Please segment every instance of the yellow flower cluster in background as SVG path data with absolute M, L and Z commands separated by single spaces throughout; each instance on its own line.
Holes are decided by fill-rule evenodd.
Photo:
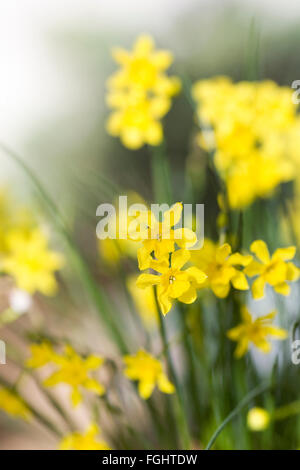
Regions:
M 71 400 L 74 406 L 77 406 L 82 400 L 81 388 L 88 390 L 100 396 L 105 393 L 105 387 L 96 380 L 90 377 L 90 372 L 97 370 L 103 365 L 104 361 L 102 357 L 91 355 L 84 358 L 79 355 L 70 345 L 65 346 L 64 353 L 60 354 L 56 353 L 52 346 L 46 342 L 38 344 L 32 344 L 30 348 L 31 350 L 31 356 L 26 363 L 27 367 L 32 368 L 39 368 L 49 364 L 53 365 L 56 369 L 44 382 L 45 387 L 51 387 L 62 383 L 67 384 L 71 387 L 72 391 L 71 396 Z
M 150 35 L 141 35 L 136 41 L 131 52 L 118 48 L 113 49 L 113 56 L 116 62 L 120 65 L 120 69 L 109 78 L 108 84 L 107 105 L 114 110 L 107 121 L 107 131 L 114 136 L 119 136 L 123 144 L 130 149 L 137 149 L 146 144 L 157 146 L 163 141 L 163 129 L 160 121 L 170 109 L 172 96 L 176 95 L 180 89 L 180 83 L 177 77 L 170 77 L 165 73 L 173 61 L 172 54 L 168 51 L 154 49 L 154 42 Z
M 4 411 L 9 415 L 16 418 L 20 418 L 26 421 L 30 421 L 32 414 L 30 410 L 21 397 L 15 392 L 5 387 L 0 387 L 0 409 Z
M 134 355 L 128 355 L 123 357 L 126 368 L 124 372 L 125 376 L 131 380 L 138 381 L 138 390 L 141 397 L 146 400 L 150 397 L 156 385 L 162 393 L 170 394 L 174 393 L 175 389 L 173 385 L 169 380 L 163 371 L 163 367 L 160 361 L 144 350 L 140 350 Z
M 292 89 L 285 87 L 281 87 L 271 81 L 233 83 L 228 77 L 218 77 L 211 79 L 199 81 L 193 86 L 193 96 L 197 104 L 197 114 L 202 130 L 199 136 L 199 144 L 207 150 L 214 152 L 214 160 L 216 167 L 226 182 L 229 204 L 234 209 L 246 206 L 259 197 L 268 197 L 280 183 L 290 180 L 294 177 L 294 166 L 297 156 L 296 145 L 299 141 L 300 120 L 297 114 L 297 108 L 292 100 Z
M 100 431 L 97 425 L 93 423 L 88 429 L 85 433 L 74 432 L 64 437 L 61 442 L 59 446 L 60 450 L 111 450 L 108 444 L 104 441 L 97 439 L 97 434 L 98 436 Z

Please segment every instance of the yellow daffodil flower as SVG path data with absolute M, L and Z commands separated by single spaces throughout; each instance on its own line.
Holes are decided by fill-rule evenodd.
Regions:
M 271 257 L 267 246 L 265 242 L 261 240 L 257 240 L 252 243 L 250 249 L 256 256 L 259 261 L 254 260 L 246 267 L 244 272 L 249 276 L 258 276 L 252 286 L 252 294 L 255 299 L 261 299 L 264 295 L 264 288 L 266 284 L 270 284 L 277 293 L 287 296 L 290 292 L 290 287 L 287 281 L 290 282 L 295 281 L 299 278 L 300 270 L 291 262 L 286 262 L 294 258 L 296 252 L 296 248 L 292 246 L 285 248 L 278 248 Z
M 252 431 L 263 431 L 268 428 L 270 421 L 270 415 L 268 411 L 263 408 L 259 407 L 253 407 L 248 411 L 247 418 L 247 424 L 248 428 Z
M 286 339 L 288 334 L 286 330 L 273 326 L 272 321 L 276 314 L 275 311 L 254 320 L 245 306 L 241 309 L 242 323 L 228 331 L 227 334 L 228 338 L 239 343 L 235 351 L 235 356 L 239 358 L 246 354 L 249 348 L 249 344 L 252 343 L 264 353 L 269 353 L 271 349 L 271 345 L 268 339 L 270 335 L 282 340 Z
M 141 397 L 146 400 L 150 397 L 156 385 L 162 393 L 171 394 L 175 391 L 173 384 L 169 380 L 163 371 L 163 367 L 160 361 L 144 350 L 140 350 L 134 355 L 128 355 L 123 357 L 126 368 L 124 372 L 125 376 L 130 380 L 139 381 L 138 390 Z
M 178 93 L 180 89 L 180 81 L 175 77 L 168 77 L 165 72 L 173 60 L 171 53 L 163 50 L 154 51 L 154 41 L 150 36 L 142 35 L 137 40 L 131 53 L 119 47 L 113 50 L 113 57 L 121 67 L 115 74 L 111 76 L 107 84 L 108 88 L 107 105 L 114 110 L 107 122 L 107 131 L 114 136 L 120 136 L 121 140 L 125 146 L 131 149 L 137 149 L 146 143 L 155 146 L 161 144 L 163 137 L 163 132 L 160 120 L 169 110 L 171 106 L 171 97 Z
M 26 421 L 30 420 L 32 416 L 31 412 L 21 397 L 17 395 L 17 393 L 4 387 L 0 387 L 0 409 L 4 411 L 9 415 L 16 418 L 20 418 Z
M 27 232 L 16 230 L 10 231 L 7 235 L 7 242 L 8 252 L 4 257 L 2 261 L 2 268 L 4 272 L 13 276 L 18 287 L 32 294 L 37 290 L 46 295 L 52 295 L 56 292 L 57 284 L 55 279 L 54 272 L 63 266 L 63 256 L 49 249 L 47 239 L 41 230 L 37 228 Z
M 205 239 L 203 248 L 200 250 L 195 250 L 191 252 L 192 262 L 207 275 L 207 281 L 200 287 L 210 287 L 216 296 L 220 298 L 225 298 L 228 294 L 230 290 L 230 285 L 239 290 L 247 290 L 249 287 L 245 274 L 238 269 L 239 266 L 246 266 L 252 261 L 252 255 L 245 256 L 238 253 L 231 254 L 232 249 L 228 243 L 221 245 L 216 244 L 209 239 Z
M 205 281 L 207 277 L 205 273 L 199 269 L 193 266 L 181 271 L 181 268 L 190 260 L 190 252 L 186 250 L 177 250 L 172 255 L 170 265 L 166 260 L 160 261 L 152 260 L 150 267 L 161 275 L 151 274 L 141 274 L 137 280 L 137 286 L 141 288 L 157 285 L 157 298 L 161 310 L 164 316 L 169 312 L 172 306 L 172 300 L 176 299 L 187 304 L 193 303 L 197 297 L 196 289 L 200 287 Z
M 169 259 L 169 253 L 174 252 L 176 243 L 181 248 L 188 248 L 193 246 L 197 240 L 196 234 L 191 230 L 187 228 L 180 228 L 174 229 L 181 219 L 183 207 L 182 203 L 177 202 L 169 210 L 165 211 L 161 222 L 156 219 L 155 214 L 150 211 L 143 213 L 136 219 L 138 224 L 135 228 L 137 231 L 136 239 L 144 241 L 138 251 L 139 270 L 143 270 L 149 268 L 153 259 L 151 255 L 153 252 L 155 260 Z
M 92 424 L 85 433 L 74 432 L 64 437 L 61 442 L 59 446 L 59 450 L 111 450 L 108 444 L 104 441 L 97 439 L 97 436 L 100 432 L 98 427 L 96 424 Z
M 90 377 L 90 372 L 98 369 L 104 362 L 103 358 L 93 355 L 84 358 L 77 354 L 75 350 L 69 345 L 65 346 L 64 354 L 58 354 L 46 344 L 38 346 L 32 346 L 31 349 L 33 356 L 27 362 L 28 367 L 36 368 L 44 366 L 48 362 L 53 364 L 56 369 L 44 382 L 45 387 L 52 387 L 62 383 L 68 384 L 72 388 L 71 399 L 73 406 L 77 406 L 82 400 L 82 396 L 80 391 L 80 387 L 90 391 L 100 396 L 105 393 L 105 388 L 96 380 Z M 39 354 L 41 351 L 41 357 Z

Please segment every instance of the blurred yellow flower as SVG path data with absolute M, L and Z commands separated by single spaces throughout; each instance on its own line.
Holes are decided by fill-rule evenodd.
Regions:
M 141 274 L 137 280 L 137 286 L 143 289 L 155 285 L 157 286 L 157 298 L 161 310 L 164 316 L 169 312 L 172 306 L 172 300 L 175 299 L 188 304 L 193 303 L 197 297 L 196 289 L 200 287 L 205 281 L 207 277 L 205 273 L 196 267 L 192 266 L 183 271 L 181 268 L 190 260 L 190 252 L 182 249 L 176 251 L 172 254 L 170 263 L 166 260 L 159 261 L 153 260 L 150 265 L 151 269 L 157 271 L 161 275 L 151 274 Z
M 69 345 L 65 346 L 64 354 L 57 354 L 46 342 L 38 346 L 31 345 L 32 356 L 26 363 L 28 367 L 37 368 L 41 367 L 49 362 L 56 366 L 56 370 L 44 382 L 45 387 L 51 387 L 63 383 L 67 384 L 72 388 L 71 399 L 73 406 L 77 406 L 82 400 L 82 396 L 80 391 L 80 387 L 90 391 L 100 396 L 105 393 L 105 387 L 96 380 L 90 377 L 90 372 L 100 368 L 104 361 L 100 356 L 90 355 L 84 358 L 77 354 L 75 350 Z
M 52 295 L 56 292 L 57 284 L 55 279 L 54 272 L 63 266 L 63 257 L 58 253 L 49 250 L 48 245 L 48 240 L 39 228 L 26 232 L 17 229 L 9 231 L 6 237 L 7 253 L 2 260 L 2 271 L 13 276 L 18 287 L 32 294 L 37 290 L 46 295 Z
M 63 438 L 59 446 L 59 450 L 111 450 L 108 444 L 104 441 L 97 439 L 97 435 L 99 434 L 99 427 L 95 424 L 91 424 L 87 431 L 83 433 L 76 432 L 69 434 Z
M 31 354 L 30 358 L 26 362 L 26 367 L 31 368 L 37 368 L 42 367 L 47 364 L 51 362 L 60 362 L 60 355 L 56 353 L 52 346 L 50 342 L 46 341 L 36 344 L 32 344 L 29 346 Z
M 270 420 L 270 415 L 267 410 L 264 409 L 260 407 L 253 407 L 248 411 L 247 418 L 247 424 L 248 428 L 252 431 L 261 431 L 265 430 L 269 426 Z
M 191 261 L 207 275 L 206 282 L 200 287 L 210 287 L 216 296 L 220 298 L 225 298 L 228 294 L 230 290 L 230 285 L 239 290 L 245 290 L 249 289 L 248 282 L 244 273 L 237 268 L 240 266 L 246 266 L 252 261 L 252 256 L 238 253 L 231 254 L 232 250 L 228 243 L 221 245 L 216 244 L 209 239 L 205 239 L 203 248 L 199 250 L 195 250 L 191 251 Z
M 128 210 L 127 209 L 117 211 L 116 217 L 109 220 L 108 227 L 109 227 L 108 232 L 109 237 L 102 239 L 98 239 L 98 247 L 101 258 L 105 261 L 105 263 L 111 267 L 118 267 L 122 258 L 136 258 L 138 249 L 141 243 L 137 243 L 136 241 L 131 239 L 127 231 L 125 235 L 122 231 L 122 227 L 129 227 L 130 223 L 136 218 L 128 215 Z M 127 194 L 127 205 L 138 204 L 146 205 L 144 199 L 137 193 L 133 191 L 129 191 Z M 121 238 L 119 232 L 122 232 L 123 238 Z M 118 203 L 116 199 L 115 203 L 116 207 Z
M 286 262 L 294 258 L 296 252 L 296 248 L 292 246 L 285 248 L 278 248 L 271 257 L 267 246 L 265 242 L 261 240 L 257 240 L 252 243 L 250 249 L 256 256 L 259 261 L 253 260 L 245 269 L 245 273 L 249 276 L 254 276 L 258 275 L 257 279 L 253 282 L 252 289 L 252 294 L 255 299 L 261 299 L 264 295 L 264 288 L 266 283 L 270 284 L 277 293 L 287 296 L 290 292 L 290 287 L 287 282 L 295 281 L 299 278 L 300 270 L 291 262 Z
M 227 334 L 228 338 L 239 343 L 235 351 L 235 356 L 239 358 L 246 354 L 249 348 L 249 344 L 252 343 L 264 353 L 269 353 L 271 349 L 271 345 L 269 341 L 269 336 L 273 336 L 278 339 L 283 340 L 287 338 L 288 332 L 283 329 L 272 325 L 272 321 L 276 314 L 275 311 L 254 320 L 244 305 L 241 310 L 242 323 L 228 331 Z
M 158 121 L 169 111 L 171 104 L 171 97 L 177 94 L 180 90 L 180 82 L 178 78 L 167 76 L 165 72 L 174 59 L 169 51 L 154 50 L 154 41 L 149 35 L 141 35 L 136 41 L 131 52 L 118 48 L 113 49 L 113 57 L 120 66 L 119 70 L 109 78 L 107 84 L 108 90 L 107 105 L 115 110 L 110 116 L 107 123 L 107 130 L 111 135 L 120 137 L 124 145 L 131 149 L 137 149 L 146 143 L 152 145 L 158 145 L 162 142 L 163 136 L 162 124 Z
M 197 240 L 196 234 L 191 230 L 187 228 L 180 228 L 174 229 L 173 227 L 179 223 L 182 215 L 183 205 L 178 202 L 173 205 L 170 209 L 164 212 L 162 221 L 161 222 L 157 220 L 154 213 L 150 211 L 145 212 L 138 217 L 138 221 L 140 232 L 137 236 L 137 240 L 142 240 L 143 242 L 142 247 L 139 248 L 138 255 L 139 269 L 142 270 L 149 268 L 153 259 L 151 254 L 153 253 L 155 259 L 160 260 L 169 258 L 169 253 L 174 252 L 176 243 L 181 248 L 188 248 L 194 245 Z
M 132 297 L 137 310 L 143 321 L 146 328 L 148 329 L 153 327 L 157 325 L 158 319 L 158 313 L 155 300 L 155 296 L 153 288 L 150 286 L 142 290 L 136 284 L 137 280 L 137 276 L 133 275 L 127 279 L 127 283 L 128 289 Z
M 127 355 L 123 357 L 126 367 L 124 374 L 129 380 L 139 381 L 138 390 L 141 397 L 146 400 L 150 397 L 156 385 L 157 385 L 160 391 L 167 394 L 171 394 L 174 393 L 175 389 L 173 385 L 169 380 L 163 370 L 161 362 L 150 354 L 143 350 L 139 350 L 135 355 Z
M 32 416 L 31 412 L 21 397 L 17 395 L 17 393 L 4 387 L 0 387 L 0 409 L 4 411 L 8 414 L 16 418 L 20 418 L 26 421 L 30 420 Z
M 199 81 L 193 86 L 193 96 L 197 104 L 197 114 L 202 130 L 198 141 L 201 146 L 210 151 L 214 151 L 214 161 L 217 169 L 225 181 L 227 186 L 229 203 L 232 208 L 241 208 L 251 203 L 258 197 L 268 197 L 279 184 L 294 178 L 295 142 L 298 142 L 297 130 L 291 133 L 291 129 L 297 129 L 297 109 L 292 100 L 292 90 L 287 87 L 281 87 L 270 81 L 233 83 L 228 77 L 217 77 L 212 79 Z

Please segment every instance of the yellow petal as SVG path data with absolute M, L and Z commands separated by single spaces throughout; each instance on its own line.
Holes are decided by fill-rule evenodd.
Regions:
M 157 296 L 158 301 L 162 314 L 165 315 L 169 312 L 172 306 L 172 304 L 168 296 L 169 295 L 163 294 Z
M 190 279 L 196 283 L 197 287 L 202 284 L 207 280 L 207 276 L 203 271 L 198 268 L 194 266 L 192 266 L 185 270 L 185 273 L 187 273 Z
M 179 301 L 184 303 L 189 304 L 193 303 L 197 298 L 197 294 L 196 290 L 192 285 L 184 294 L 179 297 L 178 298 Z
M 171 394 L 175 392 L 175 388 L 173 384 L 172 384 L 164 373 L 161 373 L 158 378 L 158 387 L 162 392 L 167 394 Z
M 152 250 L 149 251 L 145 246 L 143 246 L 139 248 L 137 254 L 139 269 L 142 270 L 148 269 L 150 265 L 152 258 L 150 254 Z
M 221 264 L 225 263 L 224 262 L 228 257 L 231 253 L 232 250 L 231 249 L 230 245 L 227 243 L 226 243 L 221 246 L 217 248 L 216 255 L 216 259 L 217 263 Z
M 230 285 L 229 283 L 225 284 L 216 284 L 212 283 L 211 287 L 215 295 L 220 298 L 224 298 L 227 297 L 228 294 L 230 289 Z
M 285 282 L 278 284 L 274 286 L 273 287 L 276 292 L 282 295 L 287 296 L 290 294 L 290 286 Z
M 141 397 L 146 400 L 150 397 L 152 393 L 155 386 L 155 384 L 154 382 L 144 381 L 140 381 L 138 386 L 138 390 Z
M 120 64 L 121 65 L 125 65 L 129 62 L 130 58 L 130 56 L 128 52 L 124 49 L 119 47 L 114 47 L 112 50 L 112 56 L 116 62 Z
M 296 266 L 291 262 L 290 262 L 288 263 L 287 264 L 287 273 L 286 273 L 288 282 L 289 281 L 294 281 L 298 280 L 300 275 L 300 271 L 298 267 Z
M 246 275 L 251 277 L 254 276 L 261 274 L 262 270 L 263 272 L 264 267 L 261 263 L 254 260 L 249 264 L 249 265 L 245 267 L 244 272 Z
M 264 292 L 265 282 L 263 278 L 261 277 L 259 277 L 253 282 L 252 287 L 252 292 L 254 299 L 259 299 L 264 297 Z
M 71 401 L 74 407 L 78 406 L 78 404 L 82 401 L 82 397 L 80 392 L 79 392 L 78 388 L 74 387 L 71 393 Z
M 172 268 L 179 269 L 185 264 L 187 263 L 187 262 L 190 258 L 190 252 L 186 250 L 181 249 L 176 251 L 172 254 L 171 263 Z
M 156 285 L 160 283 L 160 276 L 152 274 L 141 274 L 138 278 L 136 282 L 136 283 L 138 287 L 143 289 L 148 287 L 151 286 Z
M 261 240 L 256 240 L 251 244 L 250 249 L 257 257 L 262 263 L 266 264 L 270 262 L 270 257 L 269 252 L 267 246 L 265 242 Z
M 287 261 L 293 259 L 295 255 L 296 251 L 296 247 L 294 246 L 289 246 L 291 247 L 281 248 L 277 249 L 274 253 L 272 257 L 272 259 L 279 259 L 283 261 Z
M 139 36 L 136 42 L 135 42 L 133 50 L 135 54 L 142 55 L 147 55 L 151 52 L 154 47 L 154 43 L 153 39 L 150 35 L 144 34 Z
M 184 248 L 189 248 L 193 246 L 197 241 L 197 237 L 195 233 L 191 230 L 187 228 L 180 228 L 174 230 L 174 237 L 175 241 L 179 247 Z
M 247 280 L 245 276 L 242 272 L 236 272 L 236 274 L 232 279 L 231 281 L 233 285 L 236 289 L 242 290 L 246 290 L 249 289 L 249 285 Z
M 161 123 L 156 121 L 151 121 L 147 127 L 145 131 L 145 140 L 148 144 L 153 146 L 157 146 L 162 142 L 163 138 L 163 129 Z
M 163 225 L 165 225 L 168 227 L 172 227 L 176 225 L 180 220 L 182 214 L 183 206 L 181 202 L 177 202 L 168 210 L 164 212 L 163 217 Z
M 155 66 L 156 67 L 161 70 L 165 70 L 170 67 L 173 61 L 173 56 L 169 51 L 161 50 L 154 53 L 153 53 L 152 57 L 152 61 Z

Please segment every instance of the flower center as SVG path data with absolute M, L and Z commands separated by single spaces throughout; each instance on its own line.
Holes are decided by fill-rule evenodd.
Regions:
M 169 283 L 171 284 L 176 280 L 175 276 L 171 275 L 170 277 L 169 275 Z

